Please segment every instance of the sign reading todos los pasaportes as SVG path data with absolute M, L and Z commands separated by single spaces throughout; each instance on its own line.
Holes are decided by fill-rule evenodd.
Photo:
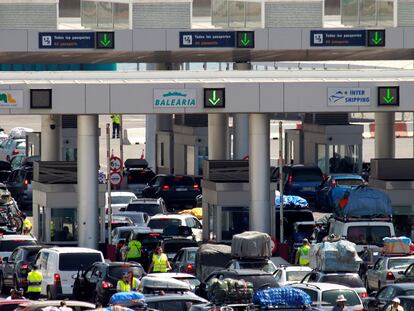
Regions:
M 328 106 L 367 106 L 371 105 L 371 99 L 370 88 L 361 88 L 353 87 L 351 88 L 328 88 L 328 92 L 327 96 L 328 102 Z
M 155 108 L 192 108 L 197 106 L 197 94 L 196 89 L 154 89 L 153 94 L 153 104 Z
M 0 108 L 23 108 L 23 90 L 0 90 Z

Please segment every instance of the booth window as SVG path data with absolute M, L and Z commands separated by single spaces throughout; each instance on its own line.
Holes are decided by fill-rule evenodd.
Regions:
M 222 225 L 221 231 L 222 235 L 222 240 L 227 241 L 232 240 L 233 235 L 241 233 L 249 229 L 249 212 L 247 207 L 222 207 L 221 221 Z
M 77 241 L 77 208 L 52 208 L 51 210 L 50 231 L 51 241 L 68 242 Z

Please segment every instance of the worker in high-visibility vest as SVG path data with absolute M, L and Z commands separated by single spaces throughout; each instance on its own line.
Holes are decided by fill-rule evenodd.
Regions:
M 304 240 L 303 238 L 303 243 L 301 247 L 298 248 L 295 258 L 295 264 L 299 264 L 301 266 L 305 266 L 309 265 L 309 256 L 310 248 L 309 241 L 305 238 Z
M 41 290 L 41 284 L 43 280 L 43 278 L 42 273 L 37 269 L 39 268 L 35 265 L 34 264 L 33 269 L 33 270 L 28 273 L 27 280 L 28 286 L 27 291 L 27 295 L 29 299 L 33 300 L 37 300 L 40 298 Z
M 122 279 L 117 282 L 117 288 L 116 286 L 117 292 L 127 292 L 131 291 L 131 285 L 129 279 L 130 279 L 128 273 L 124 273 Z
M 152 257 L 152 261 L 149 267 L 148 272 L 149 273 L 151 273 L 151 271 L 155 273 L 164 273 L 171 269 L 171 266 L 168 260 L 168 258 L 166 254 L 165 254 L 160 246 L 158 246 L 155 250 L 155 252 Z
M 120 114 L 113 114 L 111 115 L 112 125 L 112 139 L 113 137 L 114 139 L 116 134 L 116 138 L 121 138 L 120 137 L 120 125 L 121 121 Z
M 128 261 L 133 261 L 141 263 L 140 261 L 141 257 L 142 244 L 140 241 L 136 240 L 129 240 L 129 238 L 127 238 L 127 242 L 123 250 L 125 253 L 125 260 Z
M 31 233 L 32 228 L 32 224 L 25 213 L 22 213 L 23 222 L 22 227 L 22 233 L 25 235 L 30 235 Z
M 134 278 L 133 272 L 132 270 L 128 271 L 129 283 L 130 285 L 131 283 L 131 290 L 134 291 L 138 291 L 139 289 L 140 282 L 135 276 Z

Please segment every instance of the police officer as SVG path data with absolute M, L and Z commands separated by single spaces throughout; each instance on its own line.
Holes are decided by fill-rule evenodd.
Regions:
M 303 243 L 301 247 L 298 248 L 295 259 L 295 264 L 299 264 L 301 266 L 305 266 L 309 264 L 309 254 L 310 248 L 309 241 L 305 238 L 304 240 L 303 238 Z
M 117 282 L 117 292 L 127 292 L 131 291 L 131 287 L 129 279 L 130 279 L 128 273 L 126 273 L 128 272 L 124 273 L 122 279 Z
M 38 268 L 35 264 L 32 271 L 28 273 L 27 280 L 28 284 L 27 293 L 28 298 L 32 300 L 38 300 L 40 296 L 41 292 L 41 285 L 43 278 L 42 274 L 39 270 L 38 272 Z
M 155 253 L 153 254 L 152 261 L 149 267 L 148 272 L 149 273 L 151 273 L 151 271 L 155 273 L 164 273 L 171 269 L 171 266 L 168 260 L 168 259 L 167 255 L 163 253 L 162 249 L 159 245 L 155 250 Z
M 30 235 L 32 229 L 32 225 L 30 221 L 25 213 L 22 213 L 23 222 L 22 227 L 22 231 L 24 235 Z
M 118 138 L 120 137 L 119 133 L 120 129 L 120 115 L 118 114 L 113 114 L 111 115 L 112 125 L 112 138 L 115 138 L 115 134 L 116 134 L 116 138 Z

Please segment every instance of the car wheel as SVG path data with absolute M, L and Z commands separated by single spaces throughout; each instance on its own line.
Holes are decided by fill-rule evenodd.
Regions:
M 47 299 L 50 300 L 54 300 L 55 298 L 55 297 L 51 288 L 50 287 L 49 285 L 47 288 Z
M 0 275 L 0 292 L 3 294 L 8 294 L 7 291 L 7 289 L 5 285 L 4 284 L 4 280 L 2 272 Z

